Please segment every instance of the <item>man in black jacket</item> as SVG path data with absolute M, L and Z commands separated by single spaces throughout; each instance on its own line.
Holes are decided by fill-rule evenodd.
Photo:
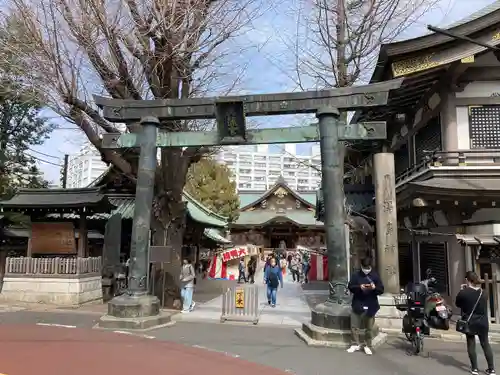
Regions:
M 384 293 L 384 287 L 378 274 L 371 268 L 371 258 L 365 258 L 361 260 L 361 270 L 353 274 L 349 282 L 348 287 L 353 296 L 352 301 L 351 327 L 353 340 L 351 347 L 347 351 L 351 353 L 358 351 L 362 348 L 366 354 L 372 355 L 372 334 L 376 314 L 380 308 L 378 300 L 378 296 Z M 360 331 L 364 331 L 364 346 L 360 340 Z

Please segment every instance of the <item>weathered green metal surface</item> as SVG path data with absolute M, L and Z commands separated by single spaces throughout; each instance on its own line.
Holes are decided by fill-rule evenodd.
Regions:
M 216 111 L 217 129 L 219 136 L 219 140 L 220 144 L 224 144 L 243 143 L 246 138 L 246 126 L 244 106 L 244 102 L 228 102 L 224 101 L 216 103 Z
M 288 128 L 274 128 L 250 130 L 246 132 L 246 141 L 242 142 L 236 138 L 225 144 L 271 144 L 315 142 L 319 141 L 318 125 L 314 124 L 309 126 Z M 156 143 L 157 147 L 179 147 L 202 146 L 214 146 L 220 144 L 220 137 L 218 132 L 214 131 L 206 132 L 159 132 Z M 340 140 L 363 140 L 386 139 L 386 122 L 367 122 L 356 124 L 345 124 L 338 127 L 339 137 Z M 103 134 L 102 147 L 110 149 L 129 148 L 139 147 L 138 138 L 136 134 Z
M 387 81 L 363 86 L 317 91 L 312 91 L 292 93 L 284 93 L 205 98 L 179 99 L 137 100 L 126 100 L 114 99 L 98 96 L 94 96 L 95 103 L 103 109 L 103 114 L 106 119 L 113 122 L 138 121 L 145 116 L 154 116 L 161 119 L 212 119 L 216 117 L 216 103 L 225 102 L 243 102 L 246 116 L 257 116 L 308 113 L 314 113 L 321 107 L 334 107 L 340 110 L 354 110 L 362 107 L 381 106 L 387 103 L 389 91 L 400 87 L 402 79 Z

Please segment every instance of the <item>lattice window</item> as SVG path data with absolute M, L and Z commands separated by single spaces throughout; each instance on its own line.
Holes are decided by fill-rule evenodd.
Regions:
M 427 157 L 431 155 L 432 151 L 437 151 L 441 150 L 441 128 L 439 116 L 437 116 L 432 119 L 429 122 L 425 127 L 418 131 L 415 137 L 415 146 L 416 164 L 420 163 Z
M 402 173 L 409 168 L 409 159 L 407 143 L 405 143 L 401 148 L 394 153 L 395 159 L 395 172 L 396 176 Z
M 480 107 L 469 107 L 469 128 L 470 148 L 488 149 L 495 148 L 500 148 L 500 106 L 484 106 Z

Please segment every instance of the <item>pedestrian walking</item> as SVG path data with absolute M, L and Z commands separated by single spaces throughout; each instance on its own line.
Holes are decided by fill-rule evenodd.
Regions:
M 303 279 L 303 283 L 308 283 L 308 275 L 310 268 L 310 257 L 308 253 L 304 253 L 302 257 L 302 269 Z
M 475 337 L 478 337 L 486 359 L 487 365 L 486 374 L 496 374 L 494 367 L 494 359 L 491 347 L 489 341 L 489 324 L 487 304 L 487 299 L 481 287 L 481 281 L 475 272 L 469 271 L 466 274 L 466 284 L 462 285 L 462 290 L 457 294 L 455 304 L 461 311 L 461 318 L 457 323 L 457 331 L 465 334 L 466 338 L 467 350 L 471 366 L 471 375 L 479 375 L 476 348 L 476 342 Z
M 180 276 L 179 275 L 181 285 L 182 311 L 183 313 L 187 313 L 193 310 L 195 306 L 195 302 L 193 301 L 194 281 L 196 277 L 194 268 L 192 264 L 190 259 L 185 258 L 183 261 L 183 267 L 182 265 Z
M 300 269 L 301 265 L 300 256 L 299 254 L 295 254 L 292 258 L 290 264 L 290 269 L 292 276 L 293 282 L 300 282 Z
M 248 269 L 248 281 L 252 284 L 254 284 L 255 280 L 255 275 L 257 267 L 257 258 L 254 256 L 252 256 L 249 262 L 247 267 Z
M 373 354 L 372 344 L 373 334 L 373 328 L 376 314 L 380 308 L 378 300 L 378 296 L 384 293 L 384 287 L 378 274 L 372 268 L 370 258 L 365 258 L 361 260 L 361 269 L 357 272 L 353 273 L 349 282 L 348 287 L 353 296 L 352 301 L 351 328 L 353 341 L 347 352 L 352 353 L 363 349 L 368 356 Z M 361 331 L 363 334 L 363 343 L 360 336 Z
M 243 279 L 244 282 L 247 283 L 247 280 L 245 272 L 245 263 L 244 258 L 241 258 L 238 267 L 239 274 L 238 277 L 238 283 L 241 283 L 241 279 Z
M 283 289 L 283 278 L 281 269 L 277 263 L 276 259 L 272 258 L 269 265 L 266 269 L 264 275 L 264 283 L 267 284 L 267 295 L 268 303 L 273 309 L 276 305 L 277 297 L 277 290 L 280 284 Z
M 286 274 L 287 265 L 287 261 L 284 254 L 282 254 L 279 258 L 279 265 L 282 271 L 282 276 L 285 276 Z

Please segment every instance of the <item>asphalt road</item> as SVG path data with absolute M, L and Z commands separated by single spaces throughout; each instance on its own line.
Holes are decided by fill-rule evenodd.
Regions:
M 279 368 L 298 375 L 330 375 L 339 371 L 352 375 L 360 374 L 379 375 L 418 375 L 427 374 L 454 375 L 468 372 L 468 359 L 465 349 L 465 343 L 451 343 L 430 339 L 426 341 L 424 355 L 419 357 L 408 355 L 408 344 L 400 339 L 393 339 L 377 350 L 374 356 L 367 356 L 363 353 L 348 354 L 343 350 L 328 348 L 316 348 L 308 347 L 295 336 L 293 331 L 281 328 L 261 328 L 211 324 L 179 323 L 168 329 L 162 329 L 150 334 L 162 340 L 169 340 L 188 345 L 201 347 L 239 357 L 258 363 Z M 484 359 L 479 352 L 480 363 L 485 366 Z M 500 346 L 493 350 L 500 354 Z
M 330 375 L 338 371 L 342 371 L 351 375 L 420 375 L 425 374 L 454 375 L 468 372 L 468 359 L 465 348 L 465 343 L 444 342 L 433 339 L 425 340 L 425 354 L 419 357 L 407 355 L 408 345 L 404 340 L 394 338 L 377 350 L 374 356 L 367 356 L 362 353 L 347 354 L 344 350 L 325 348 L 309 348 L 295 336 L 292 329 L 261 327 L 206 323 L 185 323 L 179 322 L 174 326 L 151 331 L 144 333 L 157 340 L 175 342 L 188 346 L 221 353 L 231 357 L 240 358 L 253 362 L 270 366 L 298 375 Z M 72 326 L 91 329 L 99 318 L 99 314 L 87 314 L 75 312 L 55 312 L 19 311 L 0 313 L 0 324 L 32 324 Z M 480 366 L 485 367 L 485 362 L 478 344 Z M 495 346 L 496 359 L 500 364 L 500 346 Z

